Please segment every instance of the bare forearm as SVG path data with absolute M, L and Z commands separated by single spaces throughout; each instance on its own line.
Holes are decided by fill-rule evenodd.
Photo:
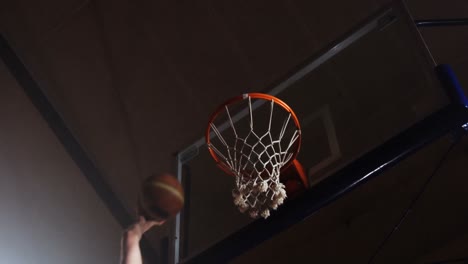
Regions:
M 127 232 L 123 235 L 121 243 L 121 264 L 142 264 L 142 258 L 140 249 L 139 244 L 139 240 L 132 236 Z
M 121 264 L 143 264 L 139 243 L 144 233 L 152 227 L 156 225 L 161 225 L 165 222 L 163 221 L 158 222 L 154 221 L 146 221 L 144 217 L 140 216 L 138 221 L 132 225 L 123 233 L 121 241 Z

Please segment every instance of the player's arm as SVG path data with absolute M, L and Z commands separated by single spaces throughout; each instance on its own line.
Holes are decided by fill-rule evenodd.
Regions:
M 121 264 L 143 264 L 141 252 L 139 245 L 139 243 L 144 233 L 154 226 L 163 224 L 165 222 L 146 221 L 144 217 L 140 217 L 138 222 L 134 224 L 124 231 L 121 241 Z

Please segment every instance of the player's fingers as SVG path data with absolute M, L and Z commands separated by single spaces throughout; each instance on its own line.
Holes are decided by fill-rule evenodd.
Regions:
M 155 226 L 159 226 L 165 223 L 165 221 L 149 221 L 145 223 L 145 228 L 144 226 L 145 232 L 151 228 Z
M 164 220 L 160 221 L 151 221 L 155 223 L 155 225 L 159 225 L 159 226 L 164 224 L 166 221 L 167 220 Z
M 145 232 L 152 228 L 152 227 L 156 225 L 151 221 L 148 222 L 147 221 L 143 227 L 143 232 Z

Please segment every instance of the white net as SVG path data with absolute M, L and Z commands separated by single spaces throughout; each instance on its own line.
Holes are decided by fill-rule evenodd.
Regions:
M 230 131 L 229 135 L 220 131 L 214 122 L 210 123 L 216 141 L 210 141 L 208 147 L 214 151 L 218 157 L 220 165 L 236 177 L 236 185 L 232 192 L 234 203 L 242 213 L 247 212 L 253 218 L 261 217 L 266 218 L 270 215 L 270 209 L 274 210 L 283 203 L 286 196 L 285 186 L 280 181 L 281 168 L 290 162 L 297 149 L 297 144 L 300 137 L 300 130 L 292 120 L 291 113 L 281 107 L 283 115 L 274 114 L 276 120 L 278 116 L 282 117 L 279 133 L 273 130 L 272 122 L 274 109 L 276 104 L 274 100 L 269 101 L 268 109 L 265 114 L 270 115 L 259 117 L 264 120 L 270 120 L 263 126 L 255 126 L 251 96 L 245 95 L 248 104 L 249 120 L 243 129 L 236 128 L 230 113 L 228 104 L 225 108 L 225 114 L 230 126 Z

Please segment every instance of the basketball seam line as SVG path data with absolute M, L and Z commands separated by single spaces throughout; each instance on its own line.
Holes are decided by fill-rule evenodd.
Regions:
M 180 191 L 175 188 L 169 185 L 163 183 L 159 183 L 155 182 L 157 183 L 151 183 L 156 187 L 158 187 L 168 191 L 178 198 L 181 202 L 184 202 L 184 198 Z

